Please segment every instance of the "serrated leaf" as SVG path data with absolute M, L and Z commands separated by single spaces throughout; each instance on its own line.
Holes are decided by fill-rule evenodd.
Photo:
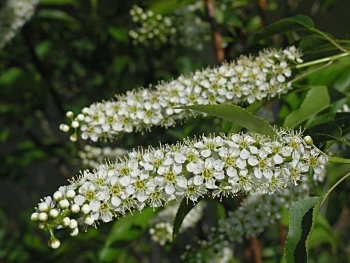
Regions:
M 179 232 L 180 229 L 183 221 L 189 212 L 200 202 L 202 198 L 201 198 L 196 202 L 191 202 L 193 201 L 188 202 L 187 198 L 184 198 L 181 203 L 178 209 L 174 220 L 173 227 L 173 241 L 175 241 Z
M 321 201 L 321 197 L 307 197 L 303 199 L 298 201 L 293 204 L 290 210 L 289 229 L 286 241 L 285 248 L 285 257 L 287 263 L 298 263 L 307 262 L 307 254 L 306 241 L 313 224 L 313 210 L 316 205 Z
M 330 97 L 326 86 L 313 86 L 308 92 L 299 109 L 289 114 L 286 118 L 283 126 L 286 127 L 293 128 L 297 126 L 315 115 L 328 107 L 330 103 Z
M 194 105 L 183 107 L 182 108 L 195 110 L 209 114 L 223 119 L 231 122 L 254 132 L 265 135 L 269 137 L 273 138 L 276 134 L 274 130 L 268 122 L 254 115 L 245 109 L 233 104 L 220 104 L 216 105 Z
M 312 19 L 307 16 L 302 15 L 298 15 L 296 16 L 287 18 L 279 20 L 278 21 L 263 28 L 259 31 L 257 33 L 253 38 L 252 42 L 255 43 L 262 39 L 266 38 L 279 33 L 284 33 L 288 31 L 304 29 L 309 29 L 314 28 L 314 24 L 312 20 Z

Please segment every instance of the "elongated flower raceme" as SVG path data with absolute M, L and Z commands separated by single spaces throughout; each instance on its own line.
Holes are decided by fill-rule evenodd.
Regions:
M 130 12 L 133 22 L 137 23 L 140 26 L 129 31 L 129 36 L 133 39 L 133 43 L 136 45 L 140 43 L 147 45 L 157 45 L 168 42 L 171 36 L 176 33 L 176 29 L 174 25 L 173 20 L 169 17 L 165 17 L 160 14 L 156 14 L 150 10 L 146 11 L 142 8 L 136 5 L 134 5 Z
M 123 215 L 129 211 L 137 210 L 141 211 L 146 205 L 155 208 L 166 205 L 169 201 L 185 199 L 195 202 L 202 196 L 210 196 L 214 198 L 220 198 L 224 196 L 233 196 L 239 193 L 273 193 L 297 182 L 312 169 L 316 179 L 322 172 L 327 159 L 319 150 L 306 143 L 298 132 L 286 130 L 277 130 L 275 139 L 252 133 L 202 137 L 173 145 L 166 145 L 159 148 L 129 152 L 125 158 L 114 163 L 108 163 L 100 166 L 93 172 L 86 170 L 69 184 L 60 188 L 53 196 L 42 199 L 32 216 L 32 220 L 39 222 L 42 229 L 48 229 L 52 235 L 50 244 L 57 240 L 53 236 L 53 229 L 64 227 L 70 229 L 72 235 L 76 235 L 79 230 L 102 221 L 106 222 Z
M 195 104 L 215 104 L 231 102 L 237 104 L 250 104 L 256 101 L 277 96 L 291 89 L 291 83 L 286 80 L 292 76 L 291 67 L 296 63 L 302 62 L 300 53 L 294 46 L 281 50 L 272 49 L 261 51 L 257 57 L 243 56 L 231 63 L 226 63 L 219 67 L 204 69 L 186 77 L 182 76 L 175 80 L 161 83 L 152 88 L 130 91 L 123 95 L 118 95 L 117 100 L 95 103 L 84 109 L 75 118 L 72 112 L 68 112 L 66 116 L 72 119 L 70 125 L 62 124 L 60 129 L 67 132 L 72 128 L 74 132 L 71 137 L 73 141 L 77 139 L 77 130 L 81 130 L 81 138 L 96 141 L 101 138 L 113 138 L 122 133 L 130 133 L 134 131 L 150 130 L 152 126 L 162 126 L 167 127 L 174 126 L 177 121 L 181 121 L 193 116 L 193 112 L 181 109 L 174 109 L 177 107 Z
M 152 225 L 149 232 L 153 241 L 158 243 L 159 245 L 164 246 L 167 242 L 172 242 L 173 230 L 173 223 L 180 204 L 181 203 L 175 203 L 168 206 L 163 210 L 157 214 L 157 216 L 153 219 L 151 223 Z M 194 207 L 186 216 L 183 221 L 179 230 L 180 233 L 184 232 L 188 229 L 195 226 L 202 217 L 203 215 L 203 211 L 205 207 L 205 203 L 201 202 Z
M 197 1 L 195 3 L 178 8 L 166 16 L 161 15 L 149 10 L 145 10 L 139 6 L 134 5 L 130 11 L 130 14 L 135 25 L 135 27 L 129 31 L 129 35 L 132 39 L 135 45 L 141 44 L 155 48 L 162 46 L 164 44 L 169 43 L 174 45 L 181 46 L 197 50 L 203 49 L 203 40 L 206 35 L 210 34 L 210 26 L 208 21 L 204 20 L 201 14 L 201 10 L 203 10 L 203 1 Z
M 0 48 L 2 48 L 15 36 L 17 32 L 32 16 L 39 1 L 37 0 L 7 0 L 5 4 L 1 7 L 0 14 Z

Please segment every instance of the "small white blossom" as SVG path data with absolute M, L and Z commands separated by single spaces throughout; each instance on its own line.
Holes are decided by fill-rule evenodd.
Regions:
M 180 204 L 179 203 L 175 203 L 168 206 L 161 211 L 152 219 L 151 226 L 149 232 L 153 241 L 163 246 L 167 243 L 172 241 L 173 226 L 172 225 L 178 209 Z M 201 202 L 195 206 L 186 216 L 183 221 L 179 230 L 180 234 L 184 232 L 188 229 L 195 226 L 202 217 L 205 207 L 205 203 Z
M 276 134 L 274 139 L 253 133 L 202 137 L 192 140 L 188 139 L 175 145 L 165 145 L 158 148 L 131 152 L 123 159 L 98 166 L 93 172 L 86 170 L 68 185 L 60 188 L 54 195 L 59 196 L 58 200 L 47 197 L 40 201 L 38 207 L 32 217 L 34 221 L 38 219 L 43 224 L 43 228 L 64 227 L 69 227 L 73 219 L 85 226 L 93 225 L 99 222 L 108 222 L 130 211 L 141 210 L 147 206 L 155 208 L 167 205 L 170 201 L 184 199 L 188 201 L 197 202 L 200 198 L 208 195 L 217 198 L 237 195 L 238 193 L 257 194 L 272 194 L 292 185 L 296 185 L 301 180 L 312 170 L 315 178 L 319 178 L 323 173 L 324 167 L 327 160 L 326 156 L 312 145 L 306 144 L 302 138 L 302 134 L 289 130 L 275 130 Z M 46 212 L 40 210 L 50 211 L 55 209 L 59 212 L 58 216 L 64 216 L 63 221 L 59 222 L 53 218 L 49 218 Z M 290 158 L 293 154 L 299 158 Z
M 5 4 L 2 7 L 0 11 L 0 48 L 2 48 L 13 38 L 14 38 L 17 33 L 24 24 L 32 17 L 39 2 L 38 0 L 7 0 Z
M 216 67 L 199 70 L 188 76 L 182 76 L 169 82 L 162 82 L 148 89 L 140 89 L 127 92 L 123 95 L 118 95 L 116 100 L 95 103 L 85 109 L 74 118 L 69 119 L 72 128 L 79 124 L 72 135 L 76 141 L 78 131 L 82 139 L 96 141 L 102 138 L 115 138 L 120 134 L 148 130 L 155 126 L 161 126 L 168 127 L 173 126 L 179 121 L 185 120 L 196 115 L 193 111 L 175 108 L 196 104 L 218 104 L 222 103 L 249 104 L 267 98 L 272 98 L 280 95 L 291 89 L 291 85 L 288 81 L 291 76 L 290 68 L 297 63 L 300 54 L 293 46 L 282 50 L 262 50 L 257 57 L 247 56 L 242 56 L 235 61 Z M 201 142 L 196 147 L 202 156 L 206 158 L 211 151 L 210 147 L 214 143 L 216 147 L 220 147 L 220 141 L 216 142 L 214 137 L 207 142 Z M 235 142 L 243 149 L 247 139 L 243 137 L 241 142 Z M 249 157 L 247 149 L 242 154 L 241 158 L 245 160 Z M 292 59 L 285 53 L 286 49 L 295 54 Z

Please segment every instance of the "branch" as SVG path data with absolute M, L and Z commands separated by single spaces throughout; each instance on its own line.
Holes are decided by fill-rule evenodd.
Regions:
M 258 241 L 257 237 L 252 237 L 251 239 L 253 251 L 254 251 L 254 262 L 257 263 L 262 263 L 261 248 L 259 240 Z
M 287 235 L 285 227 L 280 223 L 278 223 L 278 233 L 280 241 L 282 251 L 284 251 L 285 244 L 286 238 L 286 233 Z
M 266 26 L 267 23 L 266 18 L 266 11 L 265 13 L 267 5 L 267 4 L 266 0 L 259 0 L 258 4 L 258 8 L 261 21 L 263 27 Z
M 217 63 L 220 64 L 223 62 L 224 58 L 224 50 L 222 44 L 222 37 L 220 32 L 219 32 L 217 23 L 215 19 L 215 15 L 214 0 L 205 0 L 205 5 L 209 22 L 211 27 L 213 44 L 215 50 Z

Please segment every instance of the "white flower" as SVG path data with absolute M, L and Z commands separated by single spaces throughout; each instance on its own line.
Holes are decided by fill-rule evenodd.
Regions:
M 176 108 L 194 104 L 218 104 L 222 103 L 249 104 L 262 99 L 275 97 L 288 91 L 292 87 L 288 81 L 291 76 L 291 68 L 300 56 L 299 51 L 288 48 L 283 50 L 263 50 L 255 57 L 242 56 L 235 61 L 213 68 L 207 68 L 203 70 L 199 70 L 188 76 L 181 76 L 174 80 L 167 82 L 162 82 L 148 89 L 139 89 L 127 92 L 123 95 L 118 95 L 116 100 L 94 103 L 75 117 L 69 119 L 70 127 L 80 125 L 75 129 L 67 129 L 74 131 L 74 136 L 80 129 L 82 139 L 96 141 L 102 138 L 115 138 L 121 133 L 149 130 L 155 126 L 162 126 L 167 127 L 174 126 L 176 122 L 185 120 L 197 114 L 193 112 Z M 220 147 L 220 137 L 206 139 L 209 141 L 200 142 L 195 146 L 204 158 L 211 153 L 211 147 Z M 242 150 L 246 148 L 244 143 L 252 144 L 249 138 L 239 137 L 243 142 L 236 142 Z M 289 56 L 293 51 L 296 56 Z M 242 155 L 248 153 L 244 150 Z M 284 50 L 289 50 L 287 55 Z
M 25 23 L 32 17 L 39 2 L 38 0 L 7 0 L 5 4 L 1 6 L 0 15 L 0 37 L 1 35 L 0 44 L 0 48 L 3 48 L 16 34 Z
M 98 166 L 93 172 L 87 171 L 83 172 L 67 186 L 59 188 L 55 193 L 56 199 L 48 197 L 41 201 L 32 218 L 39 221 L 50 229 L 54 227 L 63 227 L 52 217 L 48 217 L 47 212 L 54 209 L 58 211 L 56 218 L 61 216 L 76 220 L 83 225 L 89 225 L 96 224 L 101 221 L 107 222 L 129 211 L 140 210 L 147 206 L 155 208 L 163 206 L 171 201 L 184 199 L 195 202 L 207 195 L 217 198 L 236 195 L 240 193 L 267 193 L 272 194 L 298 182 L 308 174 L 309 169 L 313 168 L 315 177 L 319 177 L 327 160 L 325 156 L 312 146 L 308 145 L 301 139 L 302 134 L 287 130 L 276 130 L 276 140 L 254 133 L 212 137 L 202 137 L 192 140 L 187 139 L 182 143 L 128 153 L 125 158 Z M 300 144 L 297 148 L 292 145 L 298 140 Z M 294 160 L 292 151 L 299 157 Z M 291 146 L 291 137 L 294 141 Z
M 169 242 L 172 242 L 172 233 L 173 227 L 172 225 L 179 207 L 180 203 L 173 203 L 162 210 L 153 218 L 151 222 L 151 226 L 149 232 L 153 241 L 163 246 L 164 245 Z M 205 207 L 205 203 L 200 202 L 186 215 L 182 222 L 179 232 L 182 233 L 188 229 L 195 226 L 202 217 Z

